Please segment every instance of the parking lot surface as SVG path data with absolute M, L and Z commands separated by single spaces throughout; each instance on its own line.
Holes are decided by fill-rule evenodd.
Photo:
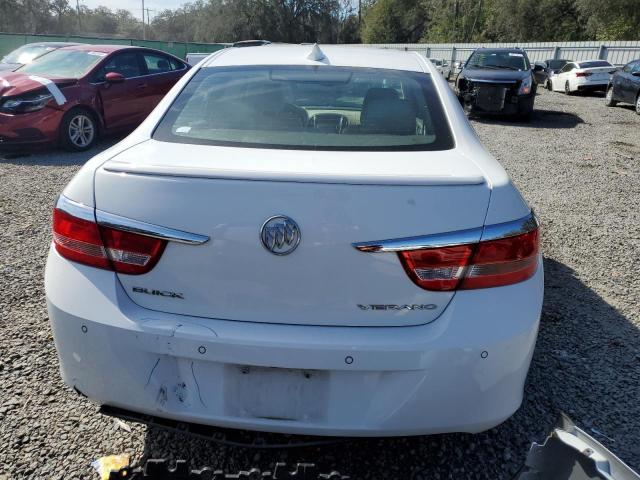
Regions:
M 129 453 L 135 461 L 151 458 L 189 459 L 194 467 L 208 466 L 233 471 L 255 467 L 266 469 L 277 461 L 317 463 L 322 471 L 337 470 L 354 478 L 510 478 L 522 463 L 531 441 L 543 441 L 561 410 L 638 471 L 640 465 L 640 283 L 638 276 L 640 252 L 640 119 L 630 107 L 606 108 L 602 96 L 571 96 L 540 91 L 531 123 L 519 123 L 494 119 L 476 119 L 471 122 L 485 145 L 503 164 L 541 220 L 546 280 L 545 299 L 538 341 L 521 409 L 510 419 L 493 430 L 477 435 L 460 434 L 388 439 L 363 439 L 315 447 L 260 450 L 224 445 L 129 422 L 122 423 L 97 413 L 97 408 L 61 383 L 44 299 L 43 272 L 50 240 L 50 213 L 56 197 L 85 160 L 116 140 L 106 140 L 89 153 L 75 154 L 53 151 L 0 159 L 0 478 L 98 478 L 89 465 L 92 460 L 108 454 Z M 269 436 L 268 441 L 290 441 L 278 436 Z M 242 434 L 250 442 L 253 433 Z

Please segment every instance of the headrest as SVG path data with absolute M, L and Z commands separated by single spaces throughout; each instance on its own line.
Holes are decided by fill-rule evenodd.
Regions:
M 367 108 L 367 105 L 371 102 L 375 100 L 386 99 L 399 99 L 399 94 L 395 89 L 385 88 L 381 88 L 375 87 L 368 90 L 365 96 L 363 103 L 363 110 Z
M 166 71 L 170 69 L 169 64 L 170 63 L 166 60 L 162 59 L 157 62 L 157 67 L 159 70 Z
M 405 135 L 416 135 L 416 111 L 414 106 L 410 101 L 399 99 L 396 90 L 386 89 L 379 89 L 370 89 L 365 98 L 360 121 L 362 129 L 370 133 Z M 385 90 L 395 93 L 395 95 L 380 92 Z M 371 90 L 381 91 L 373 93 Z

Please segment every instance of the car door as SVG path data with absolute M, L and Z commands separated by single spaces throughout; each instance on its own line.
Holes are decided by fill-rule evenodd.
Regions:
M 146 82 L 148 86 L 148 93 L 146 97 L 148 110 L 151 111 L 171 88 L 182 76 L 188 68 L 186 64 L 174 58 L 156 51 L 141 51 L 141 55 L 146 72 Z
M 535 62 L 533 73 L 536 83 L 541 85 L 544 84 L 545 80 L 547 76 L 547 67 L 546 62 Z M 535 68 L 538 67 L 538 69 Z
M 628 81 L 629 81 L 629 91 L 631 103 L 635 103 L 637 97 L 640 93 L 640 61 L 636 61 L 633 65 Z
M 640 78 L 633 75 L 633 72 L 640 71 L 640 61 L 635 61 L 628 64 L 613 77 L 617 77 L 617 86 L 614 82 L 614 93 L 616 93 L 620 101 L 631 103 L 635 103 L 635 99 L 637 87 L 636 83 L 640 80 Z
M 563 91 L 566 83 L 569 79 L 572 74 L 571 72 L 576 69 L 576 64 L 572 63 L 568 63 L 562 68 L 553 83 L 553 89 L 556 91 Z
M 100 85 L 99 93 L 102 105 L 103 114 L 106 128 L 110 130 L 115 130 L 127 128 L 138 125 L 148 114 L 148 102 L 144 96 L 147 86 L 144 76 L 144 68 L 137 51 L 123 51 L 115 54 L 104 63 L 94 75 L 93 83 Z M 119 73 L 124 77 L 124 81 L 117 83 L 106 83 L 106 74 L 111 72 Z

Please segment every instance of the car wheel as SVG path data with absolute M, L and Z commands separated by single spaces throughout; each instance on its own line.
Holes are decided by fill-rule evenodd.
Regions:
M 95 115 L 87 109 L 81 108 L 75 108 L 65 114 L 60 126 L 60 138 L 62 146 L 69 151 L 85 151 L 93 147 L 97 140 L 98 136 L 98 126 Z
M 552 92 L 553 91 L 553 87 L 552 82 L 551 80 L 547 80 L 546 84 L 546 88 L 550 91 Z
M 565 84 L 564 91 L 566 95 L 570 95 L 572 94 L 568 80 Z
M 614 100 L 613 95 L 613 88 L 612 86 L 607 89 L 605 99 L 605 105 L 609 107 L 615 107 L 617 103 L 618 102 Z

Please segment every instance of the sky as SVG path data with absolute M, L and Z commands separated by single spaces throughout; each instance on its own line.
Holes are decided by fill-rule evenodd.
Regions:
M 141 0 L 80 0 L 80 4 L 92 8 L 99 6 L 104 6 L 113 10 L 121 8 L 123 9 L 127 9 L 139 19 L 141 16 L 141 8 L 142 10 Z M 183 3 L 189 3 L 189 0 L 145 0 L 145 8 L 158 11 L 169 8 L 171 9 L 180 7 Z M 70 6 L 75 6 L 77 0 L 69 0 Z M 156 12 L 151 11 L 150 15 L 152 19 Z

